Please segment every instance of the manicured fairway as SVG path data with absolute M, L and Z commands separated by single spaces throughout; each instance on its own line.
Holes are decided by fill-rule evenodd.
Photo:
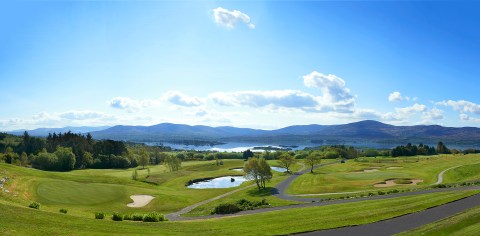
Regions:
M 37 194 L 39 203 L 50 204 L 73 205 L 92 205 L 124 200 L 125 197 L 128 197 L 124 186 L 111 184 L 87 183 L 80 183 L 72 181 L 42 179 L 37 186 Z

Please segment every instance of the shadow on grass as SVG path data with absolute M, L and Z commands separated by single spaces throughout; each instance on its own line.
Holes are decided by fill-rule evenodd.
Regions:
M 262 189 L 258 190 L 258 188 L 248 190 L 247 192 L 249 196 L 256 197 L 260 197 L 271 196 L 274 189 L 273 187 L 267 187 L 266 189 Z

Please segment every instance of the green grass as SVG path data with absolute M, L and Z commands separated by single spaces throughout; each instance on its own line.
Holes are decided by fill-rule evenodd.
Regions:
M 287 190 L 287 194 L 305 194 L 328 193 L 362 191 L 376 191 L 380 190 L 387 191 L 393 188 L 399 189 L 410 188 L 416 188 L 429 185 L 437 181 L 437 175 L 442 171 L 450 167 L 461 165 L 469 165 L 469 167 L 460 167 L 446 172 L 447 176 L 452 171 L 457 171 L 455 177 L 446 178 L 443 183 L 450 183 L 480 178 L 478 171 L 480 159 L 480 155 L 476 154 L 469 155 L 444 155 L 420 157 L 385 158 L 381 157 L 373 158 L 362 158 L 358 161 L 350 160 L 343 164 L 336 164 L 325 166 L 315 170 L 315 174 L 308 173 L 297 178 Z M 397 186 L 386 188 L 379 188 L 373 187 L 374 184 L 382 182 L 389 179 L 421 179 L 425 181 L 416 185 L 402 186 Z M 363 172 L 367 169 L 377 169 L 380 171 L 370 172 Z
M 326 206 L 302 208 L 277 211 L 258 214 L 218 219 L 201 220 L 182 222 L 143 223 L 133 222 L 115 222 L 109 219 L 99 220 L 93 219 L 93 215 L 88 218 L 30 209 L 6 203 L 0 201 L 0 211 L 4 217 L 0 217 L 0 231 L 4 235 L 137 235 L 221 235 L 229 234 L 234 235 L 265 235 L 286 234 L 331 228 L 369 223 L 418 211 L 438 205 L 443 204 L 478 193 L 478 191 L 452 191 L 450 192 L 435 193 L 390 199 L 352 203 L 348 203 Z
M 443 235 L 447 236 L 454 235 L 477 235 L 480 231 L 480 207 L 476 207 L 448 218 L 432 223 L 410 231 L 399 234 L 399 236 L 416 235 Z
M 446 172 L 444 176 L 444 179 L 449 182 L 457 182 L 475 180 L 480 179 L 480 163 L 476 163 L 478 164 L 467 165 L 458 167 L 453 169 Z
M 72 181 L 45 179 L 41 179 L 39 184 L 37 186 L 37 193 L 38 199 L 42 204 L 71 205 L 92 205 L 103 204 L 114 201 L 120 201 L 128 197 L 124 186 L 111 184 L 87 183 L 80 183 Z

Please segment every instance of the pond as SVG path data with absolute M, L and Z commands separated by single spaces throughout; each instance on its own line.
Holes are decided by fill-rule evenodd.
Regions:
M 285 168 L 272 166 L 271 168 L 273 171 L 282 172 L 283 173 L 287 171 L 287 169 Z
M 244 182 L 248 180 L 243 177 L 244 176 L 223 176 L 225 177 L 220 177 L 208 180 L 193 183 L 187 186 L 187 188 L 199 189 L 218 188 L 227 188 L 236 187 L 240 185 Z M 234 179 L 233 183 L 232 179 Z
M 272 170 L 277 172 L 281 172 L 283 173 L 287 171 L 287 169 L 285 168 L 272 166 L 271 168 Z M 243 168 L 234 168 L 230 170 L 237 171 L 243 171 Z

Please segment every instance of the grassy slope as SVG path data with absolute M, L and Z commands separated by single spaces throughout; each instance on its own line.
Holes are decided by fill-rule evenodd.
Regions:
M 172 173 L 167 171 L 164 166 L 151 166 L 150 171 L 150 178 L 146 178 L 147 170 L 138 170 L 140 182 L 131 180 L 133 169 L 121 170 L 80 170 L 68 172 L 47 172 L 0 163 L 0 175 L 10 177 L 7 187 L 12 193 L 0 193 L 0 198 L 24 206 L 33 201 L 37 201 L 41 203 L 44 210 L 55 212 L 60 208 L 69 208 L 69 213 L 80 216 L 91 216 L 93 212 L 100 211 L 108 212 L 117 211 L 126 213 L 156 211 L 163 213 L 169 213 L 195 203 L 221 194 L 230 191 L 235 188 L 202 190 L 196 189 L 187 189 L 184 183 L 191 179 L 225 175 L 236 175 L 240 173 L 228 169 L 244 165 L 242 160 L 225 160 L 223 166 L 212 165 L 213 162 L 185 162 L 181 171 Z M 134 209 L 126 207 L 127 203 L 131 202 L 129 196 L 134 194 L 149 194 L 156 197 L 150 204 L 140 209 Z M 142 183 L 144 179 L 158 184 Z M 244 183 L 244 187 L 250 183 Z
M 424 157 L 394 158 L 364 158 L 365 162 L 356 162 L 352 160 L 345 163 L 326 166 L 315 170 L 314 174 L 307 173 L 294 181 L 287 191 L 290 194 L 303 194 L 356 191 L 372 191 L 407 188 L 411 188 L 413 186 L 398 186 L 387 188 L 376 188 L 372 186 L 387 179 L 396 178 L 402 178 L 421 179 L 425 181 L 418 186 L 426 186 L 436 182 L 438 173 L 450 167 L 460 165 L 470 165 L 480 162 L 480 155 L 444 155 Z M 453 182 L 480 177 L 480 173 L 471 171 L 477 166 L 468 169 L 470 175 L 463 177 L 463 173 L 453 178 L 447 178 L 444 182 Z M 366 173 L 362 170 L 376 168 L 380 171 Z M 397 169 L 387 169 L 390 167 L 397 167 Z
M 447 236 L 454 235 L 477 235 L 480 231 L 480 207 L 476 207 L 459 214 L 424 226 L 405 233 L 399 234 L 403 236 L 412 235 L 443 235 Z
M 157 234 L 166 235 L 219 235 L 232 234 L 236 235 L 285 234 L 331 228 L 351 225 L 364 224 L 409 213 L 418 211 L 478 193 L 478 191 L 460 191 L 456 192 L 447 192 L 421 195 L 391 199 L 353 203 L 348 203 L 328 206 L 293 209 L 250 215 L 217 219 L 182 222 L 145 223 L 129 222 L 114 222 L 110 220 L 94 220 L 93 217 L 87 218 L 43 211 L 16 206 L 0 200 L 0 211 L 2 215 L 0 219 L 0 231 L 4 235 L 110 235 L 136 235 Z

